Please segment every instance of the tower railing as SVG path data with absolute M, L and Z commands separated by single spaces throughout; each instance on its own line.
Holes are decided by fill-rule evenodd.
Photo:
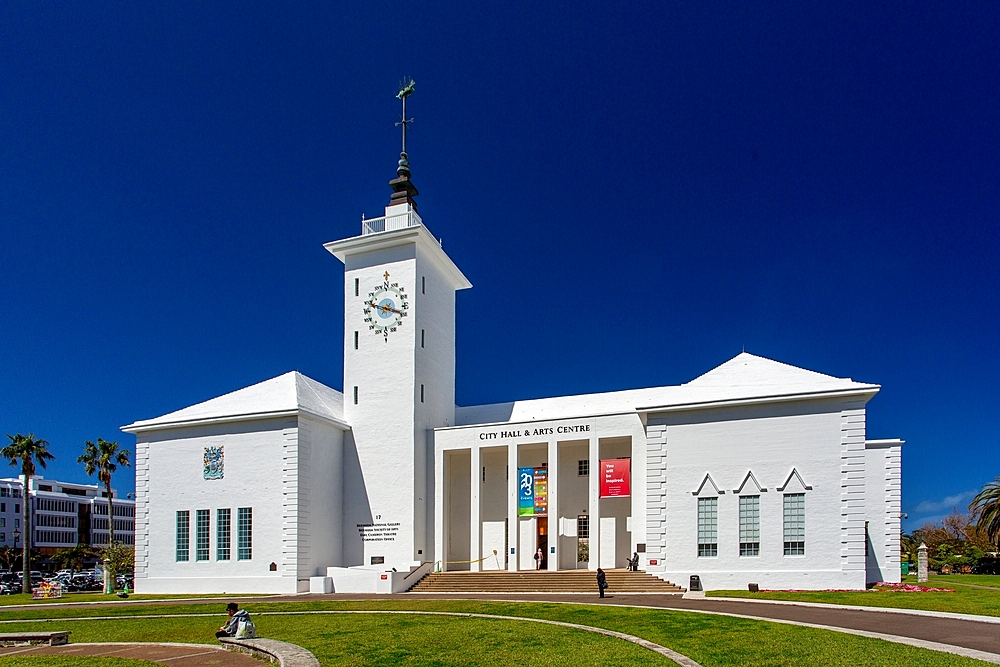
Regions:
M 394 215 L 362 220 L 362 230 L 361 234 L 365 235 L 402 229 L 423 225 L 422 220 L 416 212 L 412 210 L 407 212 Z

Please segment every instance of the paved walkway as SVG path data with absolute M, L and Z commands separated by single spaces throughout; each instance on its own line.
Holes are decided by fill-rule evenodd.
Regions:
M 159 663 L 173 667 L 195 667 L 199 666 L 226 667 L 260 667 L 264 663 L 246 654 L 232 652 L 218 646 L 193 644 L 139 643 L 89 643 L 71 644 L 53 647 L 42 645 L 27 647 L 0 647 L 0 657 L 12 655 L 56 655 L 60 656 L 115 657 L 141 659 Z

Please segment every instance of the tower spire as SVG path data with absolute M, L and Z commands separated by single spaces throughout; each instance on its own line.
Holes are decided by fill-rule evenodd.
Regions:
M 407 127 L 415 119 L 407 117 L 406 106 L 407 98 L 415 91 L 415 83 L 413 79 L 404 79 L 396 96 L 402 103 L 402 111 L 401 120 L 394 125 L 402 127 L 402 148 L 397 168 L 397 177 L 389 182 L 393 190 L 390 200 L 390 206 L 402 203 L 409 203 L 415 210 L 417 206 L 413 198 L 419 194 L 416 188 L 410 180 L 411 174 L 406 147 Z

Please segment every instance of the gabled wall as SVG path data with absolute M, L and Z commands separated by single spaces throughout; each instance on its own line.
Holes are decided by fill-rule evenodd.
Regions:
M 647 571 L 687 587 L 690 575 L 699 574 L 706 589 L 745 589 L 750 582 L 769 589 L 864 588 L 864 401 L 830 399 L 650 414 L 647 423 Z M 783 494 L 803 492 L 806 496 L 806 544 L 804 556 L 785 556 L 783 546 Z M 739 556 L 739 495 L 760 495 L 760 556 Z M 699 557 L 697 542 L 697 498 L 710 496 L 718 499 L 718 557 Z M 751 471 L 756 481 L 750 480 L 737 491 Z

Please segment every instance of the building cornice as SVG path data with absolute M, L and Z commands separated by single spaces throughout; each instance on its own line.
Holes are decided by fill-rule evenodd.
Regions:
M 864 397 L 868 400 L 880 391 L 880 385 L 869 385 L 864 387 L 839 390 L 783 394 L 737 399 L 725 399 L 713 401 L 705 401 L 677 404 L 643 406 L 636 408 L 637 412 L 650 413 L 657 413 L 687 411 L 731 407 L 809 400 L 818 400 L 830 398 Z
M 149 424 L 138 422 L 121 427 L 121 430 L 128 433 L 137 434 L 163 430 L 232 423 L 304 416 L 324 422 L 346 431 L 351 427 L 344 421 L 304 409 L 298 408 L 296 409 L 261 412 L 195 419 L 180 420 L 168 422 L 160 422 Z
M 471 283 L 441 247 L 441 243 L 421 224 L 396 230 L 362 235 L 324 244 L 324 248 L 344 263 L 349 256 L 367 252 L 414 243 L 453 283 L 456 289 L 467 289 L 472 287 Z

